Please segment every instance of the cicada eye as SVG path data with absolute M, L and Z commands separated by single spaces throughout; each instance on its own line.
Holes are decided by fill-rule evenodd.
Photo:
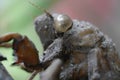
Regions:
M 66 15 L 62 14 L 57 15 L 59 16 L 54 17 L 54 27 L 56 31 L 61 33 L 62 32 L 66 32 L 71 26 L 72 28 L 72 21 L 70 17 Z

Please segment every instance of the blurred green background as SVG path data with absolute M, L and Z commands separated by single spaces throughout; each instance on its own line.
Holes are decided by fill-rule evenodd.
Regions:
M 28 0 L 0 0 L 0 35 L 2 35 L 9 32 L 17 32 L 23 35 L 27 35 L 33 42 L 36 46 L 39 51 L 39 53 L 42 53 L 42 49 L 43 50 L 39 39 L 35 31 L 34 26 L 34 19 L 42 13 L 42 11 L 38 9 L 29 3 Z M 12 67 L 10 66 L 13 61 L 14 63 L 14 60 L 12 54 L 12 49 L 10 49 L 0 48 L 0 53 L 1 53 L 5 56 L 6 56 L 8 60 L 2 62 L 10 74 L 14 79 L 15 80 L 26 80 L 30 75 L 30 74 L 20 69 L 20 67 L 16 66 Z M 30 1 L 39 6 L 43 8 L 49 9 L 47 8 L 54 4 L 57 0 L 30 0 Z M 38 75 L 37 77 L 33 80 L 38 80 Z

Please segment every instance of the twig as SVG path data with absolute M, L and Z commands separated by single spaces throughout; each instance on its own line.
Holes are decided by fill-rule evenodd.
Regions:
M 37 73 L 41 72 L 39 70 L 35 70 L 27 80 L 33 80 L 33 79 L 37 74 Z

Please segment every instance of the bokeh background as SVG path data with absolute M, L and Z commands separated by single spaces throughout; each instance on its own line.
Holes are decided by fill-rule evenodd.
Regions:
M 31 1 L 37 5 L 39 5 L 39 6 L 50 10 L 50 12 L 64 13 L 65 14 L 69 15 L 72 19 L 76 19 L 81 20 L 88 21 L 92 23 L 101 29 L 103 32 L 111 37 L 116 44 L 116 49 L 117 47 L 118 52 L 120 52 L 120 13 L 120 0 L 30 0 Z M 23 35 L 27 35 L 35 44 L 40 54 L 41 54 L 43 50 L 42 47 L 41 43 L 34 29 L 34 19 L 38 16 L 42 14 L 43 12 L 29 3 L 29 0 L 4 0 L 0 0 L 0 35 L 2 35 L 9 32 L 17 32 Z M 6 68 L 15 80 L 25 80 L 31 74 L 29 74 L 22 70 L 17 66 L 18 67 L 11 67 L 10 65 L 13 61 L 12 53 L 12 49 L 8 49 L 0 48 L 0 52 L 8 58 L 8 60 L 3 62 Z M 37 77 L 33 80 L 38 80 L 38 75 Z
M 29 1 L 33 2 L 34 4 L 39 5 L 39 6 L 47 9 L 57 1 L 55 0 L 0 0 L 0 35 L 2 35 L 6 33 L 12 32 L 16 32 L 21 34 L 23 35 L 27 35 L 30 39 L 36 46 L 39 51 L 39 53 L 42 53 L 42 49 L 43 50 L 39 39 L 35 31 L 34 26 L 34 20 L 37 16 L 41 15 L 42 11 L 30 4 Z M 6 56 L 8 60 L 2 62 L 6 68 L 15 80 L 26 80 L 30 75 L 30 74 L 22 70 L 21 70 L 19 66 L 15 66 L 11 67 L 10 64 L 14 62 L 14 59 L 12 55 L 13 52 L 12 49 L 0 48 L 0 53 L 1 53 L 5 56 Z M 38 75 L 37 78 L 33 80 L 38 80 Z

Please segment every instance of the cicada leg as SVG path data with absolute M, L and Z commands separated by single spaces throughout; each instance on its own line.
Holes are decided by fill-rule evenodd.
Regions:
M 22 38 L 22 36 L 20 34 L 16 33 L 10 33 L 0 36 L 0 44 L 2 44 L 11 40 L 14 39 L 18 40 Z
M 97 49 L 92 49 L 88 54 L 88 76 L 89 80 L 99 80 L 100 78 L 99 69 L 98 64 L 99 66 L 98 62 L 98 58 L 97 57 L 100 52 L 99 49 L 95 48 Z
M 0 47 L 11 48 L 12 46 L 12 44 L 8 43 L 2 43 L 1 45 L 0 43 Z
M 22 62 L 23 61 L 19 60 L 11 64 L 11 66 L 17 65 L 18 64 Z

